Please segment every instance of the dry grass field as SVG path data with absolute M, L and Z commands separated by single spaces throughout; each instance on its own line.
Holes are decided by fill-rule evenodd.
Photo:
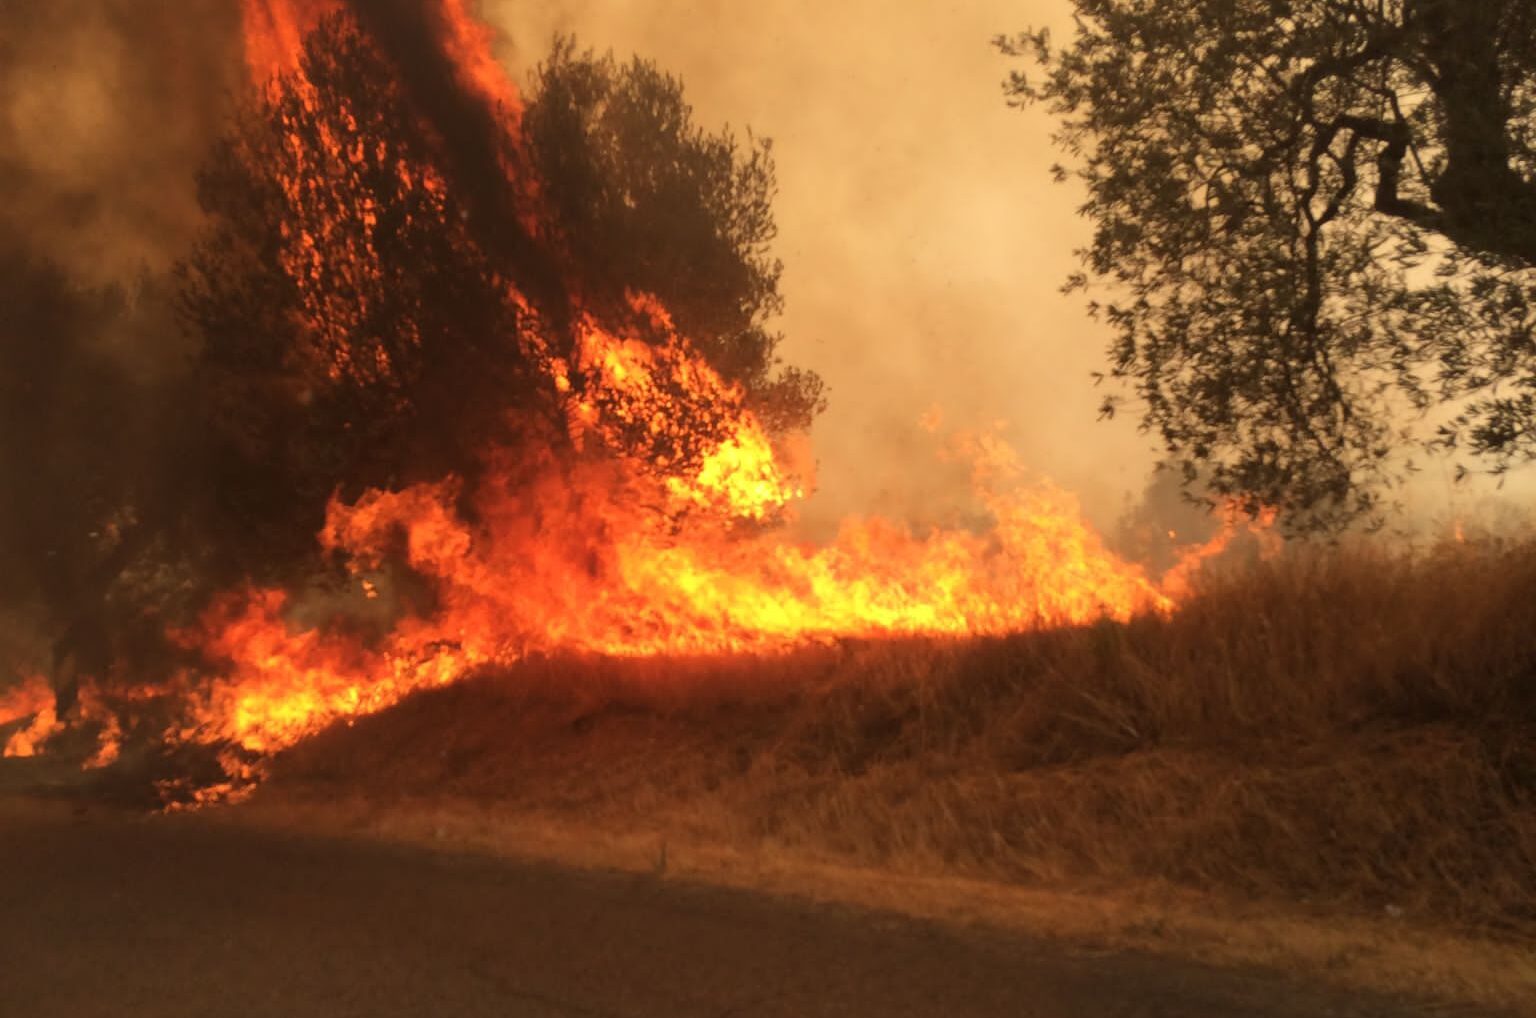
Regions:
M 1452 989 L 1507 1002 L 1536 985 L 1536 543 L 1482 542 L 1408 555 L 1369 548 L 1292 550 L 1276 560 L 1204 579 L 1196 596 L 1174 616 L 992 640 L 855 642 L 774 658 L 714 660 L 535 660 L 409 700 L 389 712 L 329 731 L 282 756 L 253 810 L 328 809 L 344 799 L 383 813 L 453 807 L 488 831 L 564 830 L 595 842 L 648 846 L 658 870 L 687 850 L 800 860 L 839 871 L 1101 896 L 1154 887 L 1165 901 L 1245 902 L 1243 914 L 1300 917 L 1304 925 L 1360 923 L 1486 944 L 1492 952 L 1452 980 Z M 1407 956 L 1389 953 L 1362 968 L 1335 944 L 1320 959 L 1388 987 Z M 1449 948 L 1420 950 L 1421 958 L 1450 958 Z

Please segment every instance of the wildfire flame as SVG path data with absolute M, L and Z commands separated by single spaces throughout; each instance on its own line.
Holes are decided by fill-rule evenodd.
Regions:
M 1029 482 L 1007 445 L 985 434 L 958 441 L 991 525 L 924 532 L 881 519 L 849 519 L 832 543 L 816 547 L 790 541 L 778 526 L 804 494 L 740 391 L 707 365 L 656 298 L 632 293 L 633 332 L 604 323 L 576 308 L 569 348 L 555 351 L 533 325 L 517 340 L 542 367 L 578 453 L 487 450 L 487 473 L 468 494 L 456 478 L 332 502 L 320 542 L 352 569 L 361 595 L 379 596 L 378 570 L 400 560 L 435 591 L 433 610 L 402 613 L 383 636 L 364 640 L 343 626 L 304 627 L 294 620 L 294 598 L 280 590 L 230 591 L 174 640 L 211 664 L 213 675 L 189 672 L 131 696 L 176 698 L 166 742 L 219 747 L 228 782 L 198 791 L 194 802 L 227 796 L 259 775 L 260 760 L 337 721 L 384 709 L 415 690 L 450 683 L 476 668 L 549 652 L 618 655 L 778 653 L 811 643 L 849 637 L 996 634 L 1172 610 L 1195 563 L 1223 547 L 1237 521 L 1160 585 L 1109 551 L 1067 493 Z M 281 180 L 300 229 L 282 254 L 281 267 L 307 296 L 305 281 L 334 265 L 369 279 L 368 243 L 341 243 L 326 227 L 327 210 L 303 176 L 355 158 L 337 139 L 332 150 L 295 160 L 299 175 Z M 343 4 L 326 0 L 245 0 L 246 59 L 258 84 L 281 73 L 303 88 L 299 57 L 304 33 Z M 442 31 L 441 45 L 464 80 L 499 111 L 510 149 L 516 151 L 519 109 L 515 88 L 490 51 L 490 35 L 457 0 L 427 0 Z M 45 682 L 33 679 L 0 700 L 0 724 L 32 718 L 6 745 L 5 755 L 28 755 L 59 727 Z M 305 305 L 333 371 L 388 373 L 388 363 L 340 347 L 351 309 Z M 401 160 L 393 164 L 402 186 L 440 197 L 450 185 L 430 170 Z M 111 720 L 95 764 L 112 759 L 120 732 Z M 507 187 L 525 198 L 538 192 L 534 182 L 508 179 Z M 98 698 L 84 697 L 82 714 L 108 720 Z
M 304 38 L 324 16 L 340 10 L 340 0 L 242 0 L 242 22 L 246 63 L 253 81 L 264 84 L 281 74 L 298 72 Z
M 34 675 L 26 678 L 17 686 L 0 694 L 0 727 L 27 720 L 26 725 L 15 731 L 5 743 L 3 753 L 5 757 L 30 757 L 36 755 L 41 745 L 62 728 L 56 716 L 52 689 L 44 677 Z

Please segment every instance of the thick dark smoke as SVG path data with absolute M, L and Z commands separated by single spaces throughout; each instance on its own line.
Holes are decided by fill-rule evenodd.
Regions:
M 103 576 L 116 571 L 166 462 L 167 433 L 176 430 L 166 399 L 189 365 L 189 351 L 172 314 L 170 269 L 199 227 L 193 175 L 222 124 L 239 81 L 239 8 L 226 0 L 181 0 L 174 4 L 147 4 L 137 0 L 0 1 L 0 248 L 0 529 L 0 660 L 40 668 L 49 645 L 72 629 L 100 629 L 109 610 Z

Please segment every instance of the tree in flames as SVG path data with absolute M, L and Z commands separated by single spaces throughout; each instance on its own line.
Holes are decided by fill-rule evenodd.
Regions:
M 257 776 L 261 759 L 338 719 L 384 708 L 410 692 L 536 652 L 620 655 L 772 653 L 820 640 L 900 634 L 971 635 L 1123 618 L 1173 606 L 1165 590 L 1103 547 L 1067 495 L 1029 484 L 1008 449 L 982 435 L 960 443 L 991 527 L 916 534 L 894 522 L 852 519 L 830 546 L 802 547 L 777 528 L 803 493 L 777 448 L 785 433 L 806 427 L 823 399 L 818 379 L 775 362 L 778 266 L 769 253 L 773 178 L 769 147 L 695 129 L 677 83 L 643 62 L 625 66 L 559 44 L 525 104 L 490 54 L 488 35 L 455 0 L 288 4 L 251 2 L 246 19 L 255 92 L 199 179 L 211 226 L 183 270 L 182 311 L 202 345 L 193 388 L 206 441 L 192 471 L 208 494 L 183 500 L 208 549 L 201 575 L 226 585 L 196 617 L 167 626 L 167 644 L 185 661 L 165 675 L 85 698 L 111 741 L 127 720 L 170 744 L 215 748 L 226 780 L 194 794 L 221 795 Z M 58 723 L 40 712 L 7 751 L 33 751 Z M 298 592 L 324 573 L 350 594 L 324 602 Z M 369 625 L 359 604 L 384 603 Z

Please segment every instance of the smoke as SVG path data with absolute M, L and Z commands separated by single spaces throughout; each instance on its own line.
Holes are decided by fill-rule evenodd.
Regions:
M 51 0 L 47 3 L 0 3 L 0 181 L 7 199 L 0 211 L 0 237 L 61 266 L 73 278 L 90 286 L 121 281 L 141 272 L 163 270 L 185 250 L 199 219 L 191 177 L 223 122 L 239 78 L 239 13 L 228 0 L 181 0 L 174 4 L 147 4 L 134 0 Z
M 1129 502 L 1167 483 L 1152 476 L 1156 439 L 1137 432 L 1133 406 L 1121 420 L 1099 423 L 1093 372 L 1103 370 L 1109 332 L 1085 316 L 1082 295 L 1062 296 L 1057 289 L 1079 266 L 1072 252 L 1089 240 L 1089 224 L 1077 214 L 1082 191 L 1051 181 L 1051 164 L 1070 161 L 1051 141 L 1056 122 L 1044 109 L 1014 110 L 1004 104 L 1000 82 L 1015 65 L 991 50 L 991 37 L 1046 26 L 1060 40 L 1072 35 L 1072 0 L 961 0 L 955 3 L 896 4 L 870 0 L 768 0 L 639 5 L 622 0 L 482 0 L 483 9 L 507 32 L 506 58 L 519 72 L 537 62 L 554 32 L 576 33 L 584 44 L 646 55 L 682 77 L 701 123 L 746 126 L 775 140 L 781 192 L 777 205 L 786 302 L 784 357 L 819 372 L 830 385 L 830 408 L 814 430 L 820 491 L 807 510 L 813 519 L 830 520 L 850 511 L 920 516 L 947 487 L 919 458 L 925 439 L 915 421 L 934 403 L 957 428 L 1006 421 L 1004 432 L 1024 461 L 1078 495 L 1101 530 L 1113 530 Z M 1394 498 L 1404 508 L 1393 527 L 1434 528 L 1447 517 L 1488 516 L 1536 496 L 1536 464 L 1498 477 L 1459 477 L 1449 460 L 1420 460 L 1421 469 Z
M 112 519 L 107 507 L 124 505 L 123 492 L 145 482 L 162 451 L 157 435 L 165 424 L 164 385 L 187 365 L 187 347 L 172 319 L 169 272 L 198 229 L 194 173 L 224 121 L 238 73 L 238 14 L 226 0 L 187 0 L 165 5 L 128 0 L 54 0 L 48 3 L 0 3 L 0 274 L 0 513 L 0 660 L 41 668 L 44 646 L 83 612 L 104 609 L 97 567 L 110 558 L 124 518 Z
M 805 510 L 811 524 L 827 524 L 852 511 L 921 518 L 946 512 L 946 501 L 965 486 L 933 462 L 919 418 L 936 404 L 949 427 L 990 430 L 998 421 L 1025 463 L 1081 496 L 1094 521 L 1109 529 L 1144 486 L 1155 456 L 1130 419 L 1099 423 L 1092 372 L 1101 369 L 1108 333 L 1084 316 L 1081 298 L 1058 293 L 1089 230 L 1074 211 L 1082 195 L 1051 180 L 1053 122 L 1043 111 L 1006 108 L 1000 85 L 1011 66 L 989 46 L 994 35 L 1044 23 L 1063 33 L 1071 28 L 1068 0 L 970 0 L 957 4 L 712 0 L 684 5 L 635 5 L 618 0 L 483 0 L 482 7 L 509 39 L 504 57 L 520 75 L 537 62 L 555 32 L 573 32 L 584 45 L 647 56 L 682 78 L 700 123 L 748 128 L 774 140 L 779 179 L 777 252 L 785 263 L 784 359 L 818 371 L 830 384 L 830 407 L 813 431 L 820 489 Z

